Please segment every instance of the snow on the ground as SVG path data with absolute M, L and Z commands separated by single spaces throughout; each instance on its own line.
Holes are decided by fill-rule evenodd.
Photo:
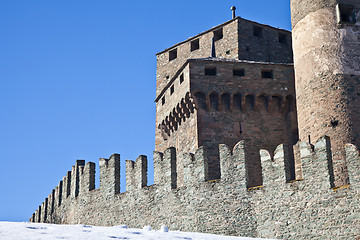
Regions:
M 128 229 L 125 225 L 110 227 L 103 227 L 83 225 L 62 225 L 38 223 L 18 222 L 0 222 L 0 240 L 57 240 L 61 239 L 80 240 L 105 240 L 127 239 L 156 240 L 160 239 L 167 240 L 256 240 L 253 238 L 233 237 L 208 234 L 186 232 L 174 231 L 169 230 L 166 226 L 161 227 L 161 229 L 157 230 L 152 229 L 150 226 L 146 226 L 142 229 Z

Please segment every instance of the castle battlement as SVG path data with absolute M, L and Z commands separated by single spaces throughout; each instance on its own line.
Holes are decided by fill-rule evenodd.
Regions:
M 126 192 L 120 193 L 120 154 L 114 154 L 108 159 L 100 158 L 100 187 L 95 190 L 95 163 L 79 160 L 33 214 L 29 221 L 71 224 L 81 223 L 106 226 L 124 224 L 134 227 L 167 225 L 172 230 L 194 231 L 254 237 L 293 239 L 360 239 L 360 155 L 356 146 L 360 146 L 360 131 L 356 122 L 360 113 L 359 94 L 360 90 L 359 73 L 360 6 L 358 0 L 291 0 L 293 33 L 237 17 L 166 49 L 157 54 L 155 148 L 153 155 L 154 165 L 154 185 L 148 186 L 147 171 L 147 156 L 140 155 L 135 161 L 126 160 Z
M 324 135 L 312 146 L 305 142 L 298 142 L 294 147 L 297 173 L 296 179 L 292 179 L 290 163 L 292 159 L 286 146 L 282 143 L 272 152 L 260 150 L 263 183 L 259 186 L 249 188 L 246 148 L 246 142 L 242 140 L 232 148 L 224 144 L 219 144 L 221 179 L 208 181 L 208 152 L 202 147 L 191 153 L 178 153 L 174 147 L 166 149 L 163 153 L 154 151 L 154 185 L 147 186 L 147 156 L 141 155 L 134 161 L 126 160 L 126 192 L 120 193 L 120 154 L 114 154 L 108 159 L 100 158 L 100 188 L 95 189 L 95 163 L 78 160 L 69 172 L 35 212 L 29 221 L 39 222 L 77 224 L 75 223 L 106 225 L 128 224 L 134 228 L 149 224 L 159 227 L 164 224 L 173 229 L 189 230 L 191 226 L 198 230 L 207 232 L 206 223 L 221 227 L 224 220 L 228 225 L 225 234 L 237 233 L 241 235 L 267 237 L 273 236 L 259 231 L 264 225 L 273 227 L 272 231 L 277 231 L 274 223 L 287 224 L 288 220 L 277 218 L 275 215 L 287 215 L 291 220 L 293 214 L 305 208 L 309 211 L 317 211 L 316 216 L 327 223 L 323 230 L 338 229 L 342 228 L 331 222 L 329 215 L 338 210 L 337 218 L 348 222 L 349 226 L 360 220 L 355 213 L 351 221 L 345 209 L 358 209 L 359 203 L 360 181 L 359 183 L 360 156 L 357 147 L 351 144 L 345 144 L 346 159 L 351 185 L 334 187 L 334 175 L 330 139 Z M 183 162 L 183 184 L 177 185 L 177 162 Z M 326 201 L 327 207 L 319 211 L 318 205 L 303 206 L 313 201 L 324 205 Z M 268 214 L 257 213 L 259 207 L 273 214 L 274 218 L 265 218 Z M 234 215 L 239 209 L 241 218 L 236 221 L 226 217 Z M 310 216 L 298 216 L 303 225 L 307 225 Z M 207 220 L 201 217 L 203 212 L 218 217 Z M 253 231 L 249 232 L 246 226 L 252 224 Z M 183 221 L 184 217 L 189 224 L 177 225 Z M 215 227 L 212 232 L 221 231 Z M 283 232 L 282 238 L 288 238 Z M 228 212 L 228 215 L 224 215 L 223 211 Z

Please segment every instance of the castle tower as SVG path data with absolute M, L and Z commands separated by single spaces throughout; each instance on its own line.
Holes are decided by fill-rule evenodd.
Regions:
M 208 154 L 209 180 L 221 178 L 218 147 L 220 143 L 226 144 L 232 148 L 240 140 L 246 140 L 247 165 L 249 170 L 248 181 L 249 187 L 262 185 L 262 179 L 259 149 L 263 148 L 273 152 L 277 145 L 284 142 L 291 146 L 298 141 L 295 102 L 295 93 L 292 50 L 291 45 L 291 32 L 236 17 L 224 23 L 177 44 L 157 54 L 156 126 L 155 150 L 161 152 L 170 147 L 176 147 L 178 156 L 183 152 L 194 152 L 198 147 L 203 146 L 207 149 Z M 178 176 L 177 185 L 181 187 L 183 164 L 179 159 L 176 163 Z
M 299 135 L 301 140 L 313 142 L 321 136 L 326 135 L 331 136 L 333 162 L 335 166 L 335 182 L 337 186 L 347 182 L 346 170 L 343 163 L 344 159 L 343 145 L 348 142 L 360 146 L 360 125 L 356 123 L 360 116 L 360 107 L 359 103 L 360 97 L 360 47 L 359 43 L 360 35 L 360 16 L 359 12 L 360 4 L 359 0 L 291 0 L 291 7 L 293 34 L 293 44 L 297 103 Z

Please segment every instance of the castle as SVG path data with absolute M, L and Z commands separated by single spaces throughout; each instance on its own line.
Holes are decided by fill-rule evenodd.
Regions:
M 291 0 L 293 32 L 286 31 L 243 19 L 234 15 L 233 19 L 177 44 L 157 54 L 156 125 L 154 160 L 154 185 L 147 186 L 147 156 L 140 155 L 135 161 L 126 160 L 126 192 L 120 194 L 120 155 L 114 154 L 108 159 L 100 158 L 100 188 L 95 189 L 95 163 L 79 160 L 53 190 L 30 218 L 30 222 L 106 225 L 126 224 L 132 227 L 140 227 L 150 224 L 156 228 L 166 224 L 172 230 L 194 231 L 255 237 L 291 239 L 360 239 L 360 155 L 356 146 L 360 146 L 359 129 L 355 123 L 360 110 L 359 100 L 360 76 L 360 4 L 358 0 Z

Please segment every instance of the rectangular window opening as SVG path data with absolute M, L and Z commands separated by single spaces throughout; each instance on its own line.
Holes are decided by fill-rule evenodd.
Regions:
M 233 76 L 245 76 L 245 69 L 233 69 Z
M 199 49 L 200 47 L 199 43 L 199 39 L 197 39 L 192 41 L 191 42 L 191 52 Z
M 261 74 L 262 76 L 262 78 L 273 78 L 273 71 L 271 70 L 262 70 Z
M 177 49 L 173 49 L 175 50 L 171 50 L 169 53 L 169 61 L 171 61 L 177 58 Z
M 253 27 L 253 35 L 257 37 L 262 38 L 263 36 L 263 29 L 262 27 L 254 26 Z
M 180 77 L 180 85 L 184 80 L 184 74 L 181 74 Z
M 354 7 L 349 5 L 339 4 L 338 3 L 337 7 L 338 23 L 345 23 L 352 24 L 356 23 L 356 16 Z
M 216 67 L 209 67 L 205 68 L 205 75 L 214 76 L 217 74 Z
M 172 85 L 170 89 L 170 94 L 172 95 L 174 92 L 174 85 Z
M 165 103 L 165 95 L 162 99 L 162 105 L 166 104 Z
M 223 28 L 221 28 L 213 32 L 214 36 L 214 41 L 217 41 L 223 38 Z
M 286 44 L 287 42 L 287 35 L 282 33 L 279 33 L 278 35 L 278 39 L 279 43 Z

